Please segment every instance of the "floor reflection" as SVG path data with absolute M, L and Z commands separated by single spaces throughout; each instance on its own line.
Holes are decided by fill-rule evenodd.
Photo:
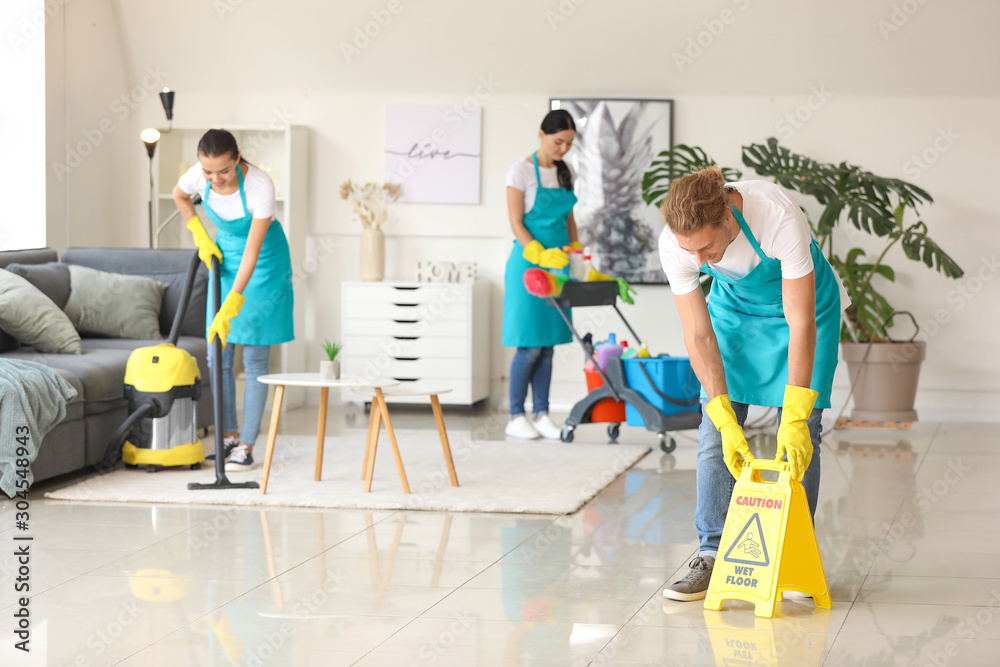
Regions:
M 818 667 L 824 660 L 824 650 L 832 616 L 831 610 L 784 603 L 781 609 L 787 616 L 778 615 L 774 618 L 763 618 L 755 616 L 752 611 L 743 609 L 718 611 L 704 610 L 705 623 L 708 629 L 708 642 L 702 641 L 698 647 L 704 655 L 713 657 L 716 665 L 729 667 L 737 665 L 765 665 L 775 667 Z M 713 664 L 698 660 L 695 664 Z

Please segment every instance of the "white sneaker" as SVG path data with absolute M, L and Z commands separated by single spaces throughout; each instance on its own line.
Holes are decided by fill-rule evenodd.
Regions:
M 505 429 L 506 435 L 514 438 L 531 440 L 539 438 L 539 433 L 525 415 L 522 414 L 516 418 L 509 421 Z
M 252 455 L 252 451 L 244 444 L 240 444 L 233 449 L 225 463 L 225 472 L 236 472 L 249 471 L 255 467 L 255 462 Z
M 542 438 L 553 440 L 561 440 L 561 428 L 554 423 L 546 413 L 545 415 L 533 422 L 533 426 Z
M 783 592 L 783 599 L 796 600 L 808 600 L 812 599 L 812 595 L 797 591 L 787 590 Z

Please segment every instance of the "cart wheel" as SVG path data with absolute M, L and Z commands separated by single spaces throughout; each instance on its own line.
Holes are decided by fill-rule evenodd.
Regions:
M 190 464 L 190 469 L 193 470 L 199 470 L 201 467 L 201 462 L 197 463 Z
M 126 469 L 137 469 L 139 466 L 136 464 L 132 464 L 126 463 L 124 464 Z
M 157 465 L 146 465 L 148 466 L 144 469 L 148 473 L 156 473 L 160 471 L 161 466 Z
M 563 428 L 560 435 L 562 442 L 569 443 L 573 441 L 574 435 L 574 427 L 566 425 Z
M 663 452 L 670 453 L 674 451 L 676 447 L 676 442 L 674 438 L 668 437 L 666 433 L 658 433 L 660 447 Z
M 611 442 L 612 443 L 616 442 L 620 432 L 620 423 L 610 423 L 607 428 L 607 432 Z

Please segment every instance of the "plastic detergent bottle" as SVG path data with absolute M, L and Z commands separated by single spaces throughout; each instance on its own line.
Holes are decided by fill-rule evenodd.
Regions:
M 637 356 L 641 358 L 646 358 L 650 357 L 647 345 L 647 341 L 643 341 L 640 349 L 638 352 Z
M 627 341 L 622 340 L 622 345 L 623 351 L 621 356 L 623 360 L 624 359 L 632 358 L 637 356 L 637 349 L 628 347 Z
M 609 359 L 613 357 L 620 357 L 623 352 L 623 347 L 617 343 L 615 334 L 611 332 L 606 342 L 597 349 L 597 355 L 598 365 L 602 370 L 606 370 Z
M 583 256 L 582 251 L 572 249 L 568 251 L 569 265 L 569 279 L 577 281 L 584 280 L 586 276 L 584 275 L 582 270 L 583 266 Z
M 581 274 L 581 280 L 586 280 L 590 273 L 593 267 L 591 260 L 591 255 L 588 247 L 587 249 L 584 250 L 582 263 Z

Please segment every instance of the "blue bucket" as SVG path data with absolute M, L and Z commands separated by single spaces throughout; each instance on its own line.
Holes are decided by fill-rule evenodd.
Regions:
M 630 388 L 641 393 L 648 402 L 667 416 L 683 412 L 697 412 L 701 409 L 697 400 L 700 396 L 701 386 L 692 368 L 688 357 L 664 356 L 645 358 L 634 357 L 623 360 L 625 379 Z M 640 412 L 627 402 L 626 407 L 626 424 L 634 426 L 645 426 Z M 695 401 L 692 405 L 678 405 L 666 399 L 668 398 L 683 402 Z

